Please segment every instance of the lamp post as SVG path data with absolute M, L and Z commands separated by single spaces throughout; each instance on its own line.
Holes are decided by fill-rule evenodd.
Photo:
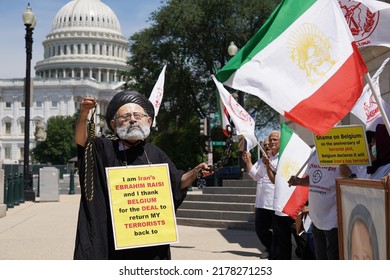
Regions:
M 104 120 L 100 120 L 100 123 L 99 121 L 98 125 L 100 129 L 100 136 L 103 137 L 104 137 L 104 133 L 103 130 L 105 126 L 105 124 Z
M 238 163 L 242 173 L 245 168 L 243 160 L 241 159 L 242 155 L 242 152 L 244 148 L 244 144 L 243 144 L 245 140 L 242 136 L 241 138 L 240 136 L 239 143 Z M 234 42 L 231 42 L 228 48 L 228 53 L 231 57 L 235 55 L 238 51 L 238 49 Z M 244 106 L 244 97 L 243 92 L 239 91 L 238 90 L 238 96 L 237 101 L 243 108 Z
M 238 49 L 234 42 L 231 42 L 228 48 L 228 53 L 231 57 L 235 55 L 238 51 Z M 243 92 L 238 91 L 238 103 L 242 106 L 244 106 L 244 97 Z
M 230 56 L 234 56 L 237 53 L 238 49 L 234 42 L 231 42 L 228 48 L 228 52 Z
M 32 36 L 36 23 L 36 18 L 30 6 L 30 2 L 28 5 L 22 16 L 26 31 L 25 39 L 26 57 L 26 65 L 25 88 L 24 96 L 25 102 L 25 112 L 24 135 L 24 192 L 26 201 L 35 201 L 35 193 L 34 193 L 30 182 L 29 169 L 29 163 L 30 125 L 30 121 L 31 81 L 31 68 L 32 50 L 33 40 Z

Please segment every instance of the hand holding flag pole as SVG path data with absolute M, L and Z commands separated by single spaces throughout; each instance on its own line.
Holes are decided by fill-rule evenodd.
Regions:
M 257 145 L 259 146 L 260 150 L 261 151 L 263 156 L 267 156 L 268 158 L 268 156 L 263 148 L 257 140 Z
M 261 144 L 257 141 L 257 144 L 260 149 L 261 153 L 262 153 L 263 157 L 265 157 L 269 159 L 269 156 L 268 155 L 263 148 Z M 272 170 L 276 172 L 276 166 L 273 165 L 271 161 L 269 161 L 269 164 Z

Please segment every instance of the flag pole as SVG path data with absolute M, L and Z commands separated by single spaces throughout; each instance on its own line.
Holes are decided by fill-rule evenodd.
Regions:
M 264 156 L 268 156 L 264 150 L 263 148 L 257 140 L 257 144 L 261 151 L 263 155 Z
M 314 147 L 310 154 L 310 155 L 305 162 L 298 171 L 295 176 L 296 177 L 300 176 L 299 175 L 307 165 L 309 160 L 311 159 L 316 152 L 316 148 Z
M 378 95 L 371 78 L 369 73 L 365 73 L 364 76 L 367 81 L 372 92 L 378 107 L 382 116 L 382 118 L 389 134 L 390 136 L 390 123 L 388 118 L 385 112 L 381 101 Z
M 263 156 L 269 157 L 268 156 L 266 152 L 265 152 L 262 146 L 258 141 L 256 141 L 257 143 L 258 148 L 259 146 L 261 153 L 262 151 Z M 270 162 L 269 163 L 272 169 L 276 171 L 276 167 Z

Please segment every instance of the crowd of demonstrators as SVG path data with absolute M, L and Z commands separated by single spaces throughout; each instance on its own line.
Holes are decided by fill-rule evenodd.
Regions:
M 106 113 L 106 123 L 116 138 L 109 138 L 97 137 L 92 140 L 92 158 L 85 158 L 85 151 L 89 146 L 87 131 L 87 120 L 89 112 L 96 107 L 96 101 L 91 97 L 84 97 L 81 102 L 80 115 L 75 127 L 75 142 L 77 143 L 79 164 L 81 189 L 85 190 L 81 196 L 74 254 L 74 259 L 92 259 L 96 260 L 115 259 L 131 260 L 136 259 L 140 260 L 147 259 L 159 260 L 171 258 L 169 244 L 120 250 L 116 250 L 114 244 L 114 236 L 105 168 L 111 167 L 168 163 L 172 195 L 175 210 L 179 207 L 186 195 L 187 188 L 201 172 L 204 177 L 212 174 L 206 163 L 200 163 L 193 169 L 187 172 L 177 169 L 175 165 L 161 149 L 145 140 L 149 135 L 154 116 L 154 108 L 151 102 L 141 93 L 123 91 L 115 95 L 108 105 Z M 94 176 L 89 190 L 84 181 L 85 176 Z M 94 170 L 86 170 L 86 164 L 94 161 Z
M 372 164 L 368 167 L 364 166 L 360 167 L 344 165 L 336 166 L 321 166 L 317 153 L 314 151 L 308 161 L 305 172 L 305 177 L 290 176 L 289 185 L 309 186 L 309 194 L 308 205 L 301 210 L 309 215 L 312 222 L 310 229 L 313 237 L 315 260 L 339 260 L 338 222 L 336 190 L 336 178 L 355 178 L 380 179 L 387 176 L 390 181 L 390 137 L 385 125 L 379 124 L 374 132 L 367 131 L 367 137 L 369 145 L 369 150 Z M 291 234 L 293 234 L 297 247 L 296 255 L 304 259 L 311 259 L 310 254 L 306 252 L 309 247 L 307 242 L 293 231 L 294 220 L 287 215 L 270 207 L 264 210 L 265 206 L 257 203 L 270 197 L 270 192 L 264 195 L 264 186 L 269 186 L 268 190 L 275 189 L 275 172 L 278 161 L 279 143 L 279 132 L 272 132 L 268 138 L 269 153 L 252 166 L 250 154 L 245 153 L 243 158 L 247 166 L 249 176 L 258 181 L 258 189 L 256 199 L 256 228 L 260 240 L 265 247 L 270 259 L 291 259 L 292 249 Z M 273 234 L 267 240 L 264 236 L 269 224 L 264 224 L 264 220 L 267 216 L 263 213 L 269 213 L 273 211 L 272 230 Z M 264 197 L 258 197 L 260 193 Z M 274 210 L 265 211 L 270 208 Z M 271 243 L 271 250 L 268 248 Z
M 260 240 L 266 249 L 262 254 L 260 258 L 266 258 L 274 260 L 279 260 L 292 259 L 292 243 L 291 234 L 293 236 L 297 246 L 296 253 L 298 257 L 305 259 L 311 259 L 310 252 L 308 255 L 307 243 L 304 237 L 297 234 L 294 225 L 295 220 L 280 211 L 274 211 L 275 197 L 274 193 L 275 189 L 275 181 L 276 169 L 278 162 L 280 143 L 280 131 L 272 131 L 264 142 L 269 145 L 264 147 L 266 154 L 254 164 L 252 165 L 250 153 L 246 151 L 243 155 L 243 159 L 246 164 L 248 175 L 257 181 L 256 206 L 256 218 L 255 222 L 256 230 Z
M 292 246 L 291 233 L 297 245 L 296 255 L 304 259 L 312 259 L 313 252 L 309 253 L 310 246 L 308 240 L 294 232 L 294 219 L 279 211 L 274 211 L 269 203 L 266 208 L 258 203 L 270 198 L 272 192 L 264 193 L 264 186 L 268 186 L 268 190 L 274 190 L 275 174 L 278 158 L 280 136 L 278 132 L 274 132 L 269 135 L 268 149 L 270 147 L 269 154 L 252 165 L 250 153 L 244 153 L 243 158 L 247 166 L 249 176 L 258 181 L 258 189 L 256 199 L 256 229 L 260 240 L 265 247 L 269 259 L 291 259 L 292 253 Z M 312 221 L 311 230 L 313 238 L 315 259 L 322 260 L 339 260 L 338 225 L 336 191 L 336 177 L 351 178 L 356 177 L 355 167 L 343 166 L 321 166 L 316 152 L 313 152 L 307 164 L 305 172 L 306 176 L 302 178 L 290 176 L 289 185 L 309 186 L 309 201 L 305 211 L 309 213 Z M 377 145 L 376 138 L 381 137 L 380 143 L 390 140 L 382 135 L 387 135 L 384 127 L 378 126 L 376 136 L 372 137 L 370 151 L 375 156 L 377 148 L 382 152 L 378 159 L 374 157 L 372 166 L 367 168 L 368 177 L 384 176 L 389 172 L 390 166 L 386 167 L 386 163 L 390 163 L 390 157 L 385 156 L 388 150 L 390 155 L 390 149 L 386 150 L 382 144 Z M 265 235 L 269 229 L 269 219 L 265 220 L 268 214 L 273 212 L 272 227 L 273 235 Z M 273 159 L 272 164 L 266 164 L 272 161 L 266 159 Z M 268 224 L 263 222 L 268 220 Z
M 154 107 L 144 95 L 134 91 L 122 91 L 113 97 L 107 107 L 106 116 L 107 125 L 115 137 L 95 137 L 89 143 L 87 128 L 87 120 L 91 110 L 97 106 L 93 97 L 84 97 L 81 102 L 80 114 L 75 131 L 75 140 L 77 144 L 81 187 L 84 191 L 81 197 L 74 254 L 74 259 L 171 259 L 169 244 L 119 250 L 115 249 L 111 213 L 105 168 L 112 167 L 168 163 L 174 208 L 176 211 L 185 198 L 188 186 L 200 175 L 207 176 L 212 174 L 207 163 L 201 163 L 187 172 L 178 169 L 166 154 L 156 146 L 146 141 L 154 118 Z M 336 177 L 380 179 L 390 173 L 390 137 L 384 125 L 378 125 L 375 132 L 366 133 L 370 146 L 371 166 L 362 169 L 358 172 L 346 165 L 325 167 L 320 165 L 317 153 L 310 157 L 305 171 L 306 177 L 290 176 L 289 185 L 309 186 L 309 214 L 311 218 L 316 260 L 339 260 L 337 207 L 336 196 Z M 255 228 L 259 239 L 266 249 L 261 255 L 261 259 L 284 260 L 292 259 L 292 234 L 297 246 L 296 255 L 303 259 L 311 259 L 307 240 L 296 232 L 294 219 L 280 211 L 275 211 L 275 178 L 278 162 L 280 142 L 280 131 L 272 131 L 264 142 L 264 155 L 253 165 L 250 152 L 243 152 L 242 157 L 250 177 L 257 181 L 256 196 Z M 86 176 L 94 176 L 89 190 L 85 180 Z M 91 145 L 90 159 L 86 158 L 87 145 Z M 94 169 L 89 171 L 86 167 L 88 163 L 94 162 Z
M 369 147 L 369 152 L 372 163 L 369 167 L 361 166 L 359 171 L 355 166 L 342 165 L 334 167 L 321 167 L 316 152 L 308 163 L 306 173 L 309 176 L 302 178 L 292 176 L 288 183 L 291 185 L 304 185 L 309 186 L 309 211 L 312 222 L 312 231 L 315 247 L 316 259 L 323 260 L 335 260 L 339 259 L 338 241 L 338 223 L 336 193 L 336 178 L 362 178 L 379 180 L 389 174 L 390 168 L 390 138 L 385 125 L 378 124 L 375 131 L 366 131 L 367 140 Z
M 263 150 L 265 153 L 262 157 L 258 159 L 256 163 L 252 165 L 251 153 L 246 151 L 243 152 L 243 161 L 245 162 L 248 175 L 256 181 L 257 181 L 255 207 L 255 230 L 259 239 L 265 248 L 260 257 L 262 259 L 272 259 L 271 251 L 272 239 L 272 223 L 274 212 L 273 208 L 274 194 L 274 185 L 270 180 L 267 173 L 267 169 L 269 165 L 269 161 L 276 163 L 275 158 L 270 150 L 268 137 L 263 142 Z

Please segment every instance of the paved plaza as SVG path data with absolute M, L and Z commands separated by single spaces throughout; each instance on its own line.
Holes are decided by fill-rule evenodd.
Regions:
M 8 210 L 5 217 L 0 218 L 0 259 L 5 260 L 71 260 L 73 256 L 74 243 L 80 195 L 60 194 L 58 202 L 26 202 Z M 260 260 L 262 246 L 254 231 L 238 230 L 184 226 L 178 226 L 179 242 L 172 245 L 172 259 L 177 260 Z

